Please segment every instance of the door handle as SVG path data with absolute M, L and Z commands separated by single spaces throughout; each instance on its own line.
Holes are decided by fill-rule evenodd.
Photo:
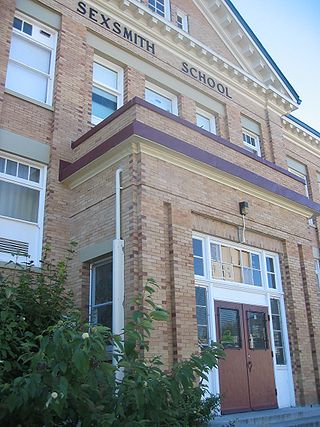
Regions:
M 250 373 L 252 369 L 252 362 L 250 359 L 247 363 L 247 367 L 249 372 Z

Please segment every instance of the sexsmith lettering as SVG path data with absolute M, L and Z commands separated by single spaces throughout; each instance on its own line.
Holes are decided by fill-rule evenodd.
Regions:
M 86 4 L 84 2 L 80 1 L 78 3 L 77 13 L 78 12 L 83 15 L 87 14 L 86 13 Z
M 102 22 L 101 20 L 100 25 L 104 26 L 108 29 L 110 29 L 108 22 L 110 21 L 110 18 L 109 17 L 105 17 L 102 13 L 101 16 Z
M 150 42 L 150 41 L 124 26 L 120 22 L 116 21 L 109 17 L 105 15 L 101 12 L 91 7 L 87 6 L 86 2 L 82 1 L 78 1 L 76 11 L 80 14 L 87 17 L 92 21 L 99 24 L 102 27 L 122 37 L 142 49 L 155 55 L 155 44 Z
M 207 75 L 206 73 L 199 70 L 194 67 L 189 67 L 189 64 L 186 62 L 182 62 L 181 72 L 188 74 L 195 79 L 204 84 L 212 89 L 216 90 L 219 93 L 231 99 L 233 98 L 229 95 L 229 88 L 221 83 L 217 83 L 212 77 Z
M 115 32 L 117 34 L 121 34 L 121 24 L 118 22 L 114 22 L 113 25 L 113 32 Z

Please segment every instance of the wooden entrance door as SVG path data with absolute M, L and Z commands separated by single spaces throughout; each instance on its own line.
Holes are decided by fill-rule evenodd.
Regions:
M 267 307 L 255 306 L 217 301 L 215 305 L 217 332 L 218 339 L 225 347 L 226 359 L 219 362 L 220 393 L 222 397 L 221 410 L 223 414 L 271 408 L 277 408 L 277 403 L 273 367 Z

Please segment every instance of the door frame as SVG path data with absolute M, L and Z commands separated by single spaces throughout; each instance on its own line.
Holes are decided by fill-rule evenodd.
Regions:
M 199 233 L 193 233 L 193 237 L 203 241 L 204 277 L 195 275 L 195 285 L 205 288 L 207 292 L 208 329 L 209 341 L 217 341 L 216 326 L 216 319 L 214 306 L 215 300 L 226 301 L 226 302 L 244 304 L 262 306 L 267 306 L 269 316 L 271 316 L 270 299 L 278 299 L 280 304 L 280 311 L 282 322 L 282 327 L 284 351 L 286 356 L 286 365 L 277 365 L 275 358 L 273 358 L 275 382 L 278 393 L 277 396 L 278 407 L 281 408 L 295 406 L 295 398 L 293 377 L 288 334 L 287 320 L 282 287 L 279 261 L 279 257 L 277 253 L 249 247 L 249 246 L 228 241 Z M 213 279 L 210 273 L 210 260 L 208 254 L 210 254 L 210 242 L 226 244 L 234 247 L 246 250 L 253 250 L 261 255 L 262 263 L 262 269 L 266 267 L 264 259 L 267 257 L 273 257 L 275 264 L 278 285 L 277 289 L 268 288 L 265 282 L 261 287 Z M 220 389 L 218 369 L 213 369 L 209 375 L 208 385 L 211 393 L 216 394 L 220 394 Z M 275 355 L 274 339 L 272 323 L 270 322 L 271 349 Z

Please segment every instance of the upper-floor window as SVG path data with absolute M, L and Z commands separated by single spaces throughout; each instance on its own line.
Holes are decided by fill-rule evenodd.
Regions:
M 106 118 L 123 105 L 123 69 L 101 58 L 95 57 L 95 60 L 93 64 L 93 76 L 92 99 L 92 118 L 91 120 L 93 124 L 97 124 Z
M 261 154 L 259 136 L 253 133 L 248 131 L 244 128 L 242 131 L 242 138 L 244 146 L 244 148 L 253 153 L 259 156 L 261 156 Z
M 30 256 L 31 260 L 37 265 L 41 256 L 42 234 L 44 203 L 44 193 L 45 171 L 42 166 L 22 160 L 1 155 L 0 162 L 0 259 L 4 261 L 8 261 L 12 260 L 12 254 L 18 255 L 18 260 L 24 261 L 26 256 Z
M 178 110 L 177 97 L 173 94 L 168 91 L 148 82 L 145 89 L 145 99 L 152 104 L 166 111 L 178 115 Z
M 261 153 L 260 136 L 261 134 L 260 129 L 260 125 L 256 122 L 247 116 L 241 115 L 240 118 L 241 118 L 242 132 L 242 137 L 243 147 L 247 150 L 261 157 Z
M 188 15 L 183 12 L 179 10 L 177 12 L 177 20 L 176 22 L 178 27 L 186 32 L 188 32 Z
M 168 0 L 148 0 L 148 5 L 150 9 L 154 12 L 167 19 L 170 19 L 170 1 Z
M 299 177 L 304 181 L 305 193 L 306 196 L 309 197 L 308 183 L 307 178 L 307 169 L 305 165 L 298 161 L 289 157 L 287 158 L 288 170 L 288 171 Z
M 317 280 L 318 288 L 320 291 L 320 259 L 315 259 L 314 263 L 315 267 L 315 271 Z
M 216 120 L 214 115 L 207 112 L 203 110 L 197 109 L 196 112 L 196 124 L 203 129 L 208 131 L 209 132 L 216 134 Z
M 43 103 L 52 105 L 54 72 L 55 62 L 55 53 L 57 36 L 56 32 L 29 18 L 21 14 L 17 14 L 14 18 L 10 51 L 5 87 L 11 90 Z

